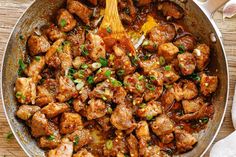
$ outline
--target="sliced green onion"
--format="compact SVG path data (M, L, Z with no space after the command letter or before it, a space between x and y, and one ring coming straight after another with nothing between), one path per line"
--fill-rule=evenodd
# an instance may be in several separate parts
M147 106L145 105L147 104L143 103L138 106L141 108L145 108Z
M145 40L142 44L142 46L148 46L149 45L149 41L147 40Z
M146 88L150 89L149 90L153 91L157 88L153 85L151 84L146 84Z
M76 89L79 91L80 90L84 87L85 83L82 81L78 81L77 86L76 84Z
M48 140L53 141L55 138L55 136L53 135L49 135L47 138Z
M25 65L22 59L19 59L18 61L19 67L21 70L25 70L26 66L26 63Z
M111 75L111 71L109 70L108 69L105 73L106 78L107 77L110 77Z
M101 57L100 60L101 65L104 67L105 67L109 64L108 63L107 59Z
M185 51L185 46L183 45L179 45L178 49L179 47L179 54L183 54Z
M57 48L57 52L62 52L63 50L63 45L61 45Z
M152 120L153 118L153 116L151 115L147 115L146 118L148 120Z
M117 79L111 79L111 81L112 85L116 87L121 86L122 86L122 83L121 82L116 80Z
M165 58L162 56L160 56L159 61L161 66L165 65Z
M88 65L86 64L82 64L81 67L83 69L87 69L88 67Z
M79 136L76 136L73 143L75 144L73 145L78 145L79 141Z
M149 80L154 81L158 79L153 75L152 75L148 77L151 79Z
M96 62L92 64L92 68L94 69L98 69L102 66L101 63Z
M41 57L40 56L36 56L35 59L37 62L40 61Z
M111 27L108 26L106 29L106 30L108 33L112 33Z
M6 137L8 139L13 139L14 137L13 133L11 132L9 132Z
M141 85L137 84L135 86L137 90L141 91L143 89Z
M208 123L209 119L208 117L203 117L205 118L201 118L199 121L199 122L204 124Z
M63 18L60 22L60 25L61 27L65 27L67 25L67 21L64 19Z
M117 73L118 76L120 76L124 75L125 71L123 70L119 70Z
M141 74L138 78L139 81L143 80L144 78L143 74L142 76Z
M93 84L94 82L94 77L93 76L89 76L87 80L87 81L89 84Z
M107 140L105 146L106 144L106 148L109 150L111 150L113 147L113 141L111 140Z
M171 70L171 66L168 65L163 68L167 71L170 71Z
M108 107L107 112L107 113L112 114L113 111L111 107Z

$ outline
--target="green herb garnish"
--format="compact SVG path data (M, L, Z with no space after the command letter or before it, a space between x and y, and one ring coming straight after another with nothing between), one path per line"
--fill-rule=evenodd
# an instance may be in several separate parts
M141 108L145 108L147 106L145 105L147 104L143 103L138 106Z
M171 66L168 65L163 68L167 71L170 71L171 70Z
M153 118L153 116L151 115L147 115L146 118L148 120L152 120Z
M89 54L88 50L85 49L85 45L84 44L80 46L81 53L83 56L87 56Z
M125 13L129 15L130 15L130 10L127 6L124 10Z
M179 45L178 49L179 47L179 52L177 53L182 54L185 52L185 46L183 45Z
M109 150L111 150L113 147L113 141L111 140L107 140L105 146L106 144L106 148Z
M83 69L87 69L88 67L88 65L86 64L82 64L81 67Z
M94 82L94 77L93 76L89 76L87 79L87 81L89 84L93 84Z
M147 88L152 91L153 91L157 88L152 84L146 84L146 88Z
M39 62L41 58L40 56L36 56L35 59L38 63Z
M108 69L105 73L106 78L107 77L110 77L111 75L111 71L109 70Z
M13 133L11 132L9 132L6 137L8 139L13 139L14 137Z
M55 136L53 135L49 135L47 138L48 140L53 141L55 138Z
M79 141L79 136L76 136L73 143L75 144L73 145L78 145Z
M190 75L187 77L190 79L192 79L196 81L200 81L201 80L200 76L196 73L194 73Z
M139 81L143 80L144 78L143 74L142 76L141 74L138 78Z
M74 98L70 99L67 103L71 105L73 103L74 99L72 99Z
M106 29L106 30L108 33L112 33L111 27L108 26Z
M121 86L122 86L122 83L119 81L115 79L111 79L111 81L112 85L116 87Z
M104 58L100 57L102 58L99 59L102 66L105 67L108 65L108 60Z
M159 61L161 66L165 65L165 58L162 56L160 56Z
M64 19L63 18L60 22L60 25L61 27L65 27L67 25L67 21Z
M112 114L113 111L111 107L108 107L107 112L107 113Z
M124 75L125 71L123 70L119 70L117 73L118 76L120 76Z
M204 117L204 118L199 119L199 122L204 124L208 123L209 119L208 117Z

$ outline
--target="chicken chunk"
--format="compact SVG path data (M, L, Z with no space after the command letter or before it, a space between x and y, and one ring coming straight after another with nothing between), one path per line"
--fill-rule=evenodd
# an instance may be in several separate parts
M144 94L144 99L145 101L156 100L162 95L163 90L163 86L154 86L150 88L149 86L150 89L147 89Z
M77 23L78 22L74 19L73 15L71 15L69 11L65 9L61 9L58 11L57 20L57 25L59 26L60 30L64 32L68 32L72 30L74 29L72 28L76 28L75 27Z
M135 19L136 15L136 8L134 7L133 0L122 0L120 1L119 2L119 9L121 9L120 13L120 17L123 23L124 22L126 24L130 25Z
M137 115L140 117L146 118L150 117L154 117L162 113L162 110L161 103L156 101L151 101L147 103L148 104L144 106L144 107L137 110Z
M203 71L205 69L209 62L210 53L210 49L208 45L204 44L202 44L198 45L194 50L193 53L196 59L196 64L197 62L196 66L199 71Z
M152 122L151 127L153 132L158 136L168 134L172 132L173 132L174 128L174 124L171 120L167 115L162 114L162 115L159 116L154 119L156 120Z
M184 85L183 86L183 95L184 99L190 100L194 98L198 95L198 90L196 85L191 81L187 80L183 80Z
M159 69L161 66L160 65L159 58L155 57L151 58L150 60L146 60L140 63L140 67L143 69L144 73L149 74L150 71Z
M52 126L50 124L48 120L44 114L39 111L35 113L32 118L31 123L31 132L33 137L39 137L48 135L48 136L53 134L54 130Z
M65 75L72 66L72 57L71 53L72 55L71 45L68 43L62 45L64 45L63 47L63 51L59 53L58 52L58 56L61 62L61 71L62 75Z
M160 10L163 14L165 17L169 17L179 20L177 19L181 19L184 15L184 11L183 8L182 8L177 4L173 2L165 1L163 2L158 4L158 10Z
M194 48L196 44L196 42L195 38L191 35L184 35L186 36L179 37L179 38L175 40L174 45L178 47L183 47L185 51L192 51Z
M198 98L191 100L183 100L182 103L183 108L185 113L187 114L189 113L193 113L199 111L202 106L204 103L204 102L203 98L199 97Z
M85 104L80 100L82 99L76 98L78 99L74 99L73 103L73 107L76 112L78 112L85 108Z
M70 100L71 98L75 98L78 94L74 84L71 79L70 79L67 77L60 77L59 80L59 86L58 93L57 97L56 97L59 102L64 102Z
M73 60L72 64L75 69L79 69L81 66L82 65L86 63L86 58L79 56L77 57Z
M187 131L183 130L175 130L175 131L176 145L179 152L182 153L192 149L195 144L197 143L197 139L189 133Z
M173 91L173 88L169 88L171 89L167 89L163 94L161 98L162 105L165 106L165 111L167 109L174 103L175 99L175 95Z
M47 30L46 28L45 33L50 40L54 42L55 41L61 38L65 39L66 38L66 34L58 29L55 25L50 26Z
M18 102L22 104L28 104L30 103L35 104L36 94L36 87L35 83L34 83L32 78L17 78L15 85L16 97Z
M90 131L87 129L80 129L78 130L77 130L68 136L68 137L72 142L73 140L74 146L74 151L77 151L84 146L92 142L93 138L91 135Z
M158 48L158 55L164 57L164 58L167 63L171 61L175 58L176 58L177 55L179 51L178 46L177 48L174 44L170 43L163 43L165 44L161 44Z
M173 133L169 133L171 134L168 134L160 136L158 137L160 138L162 143L167 144L173 141L174 140L174 136Z
M101 82L105 80L110 77L114 77L115 71L113 69L106 67L99 69L94 78L94 82L96 83Z
M205 96L208 96L216 91L218 84L218 77L216 76L207 76L206 74L202 74L201 77L200 85L200 89L201 93Z
M45 149L49 149L47 148L52 149L53 149L57 147L61 142L61 137L58 131L55 132L51 135L50 136L46 136L40 137L39 141L38 142L39 147Z
M130 156L135 157L139 157L138 146L138 141L134 135L132 134L130 134L130 135L127 139L128 146L130 154Z
M107 101L111 102L113 97L114 97L114 92L112 88L112 86L109 80L107 78L107 80L99 84L97 84L97 85L90 94L89 93L90 98L99 98L105 100L103 101Z
M52 63L51 63L52 61L51 62L52 59L55 60L55 55L57 55L58 50L61 50L62 43L66 40L63 39L60 39L56 40L53 44L48 50L45 56L46 62L46 64L50 65L53 64L55 64L54 62ZM57 61L58 63L56 65L52 65L52 67L59 68L55 66L59 66L60 64L60 61L61 60Z
M28 40L28 45L31 57L32 56L34 56L39 54L44 53L48 51L50 47L50 44L44 36L31 35Z
M144 157L169 157L169 155L162 151L161 152L161 148L156 145L152 146L149 146L145 148L145 152Z
M87 85L86 87L82 88L80 92L79 91L80 97L82 102L84 102L89 98L89 94L91 91Z
M89 8L78 1L74 0L69 0L71 1L67 1L67 9L68 9L70 13L75 14L87 25L91 24L90 23L90 17L92 14L92 10L89 9Z
M125 99L127 94L126 90L122 87L118 87L116 88L115 88L113 100L114 103L119 104L124 104L125 103Z
M88 103L89 105L86 110L87 115L86 115L88 120L90 120L98 118L105 116L105 115L107 111L107 107L104 101L100 99L91 99Z
M149 4L154 0L138 0L136 4L138 5L136 6L144 6Z
M101 57L102 58L106 58L106 55L105 44L103 40L100 36L90 33L87 36L87 42L86 40L87 44L88 42L87 49L89 52L89 57L94 61L99 61Z
M106 115L102 117L95 120L98 122L98 123L106 133L108 131L111 129L110 117L107 115Z
M181 71L182 74L185 75L191 75L194 71L196 67L196 61L194 55L191 53L185 52L187 53L180 54L178 55L179 67Z
M83 123L80 115L76 113L63 113L60 120L60 133L62 134L66 134L74 132L74 131L83 126Z
M18 117L23 120L27 120L35 113L40 110L40 107L36 106L27 105L24 105L20 106L16 113L17 117Z
M132 127L133 125L133 120L132 113L131 109L130 109L124 105L117 105L117 107L116 108L112 114L111 119L110 119L112 124L118 129L121 130L126 130Z
M25 72L28 77L32 77L34 80L34 82L37 82L40 76L39 75L43 69L45 65L45 57L43 56L36 56L35 58L30 64L25 71Z
M147 141L151 140L151 136L150 135L148 123L145 121L140 121L137 125L136 131L136 135L140 141L142 139L143 141Z
M165 68L165 70L163 72L164 79L164 83L169 84L169 85L174 83L179 80L180 76L178 74L175 70L173 66L170 66L170 69Z
M67 104L63 103L49 103L48 105L43 108L42 108L41 112L46 115L46 117L50 119L51 118L53 118L64 112L69 110L69 106Z
M72 156L75 157L96 157L91 153L86 150L87 149L82 148L82 149Z
M47 153L47 157L71 157L73 153L73 142L69 141L69 139L67 138L63 138L61 144L56 148L51 150Z

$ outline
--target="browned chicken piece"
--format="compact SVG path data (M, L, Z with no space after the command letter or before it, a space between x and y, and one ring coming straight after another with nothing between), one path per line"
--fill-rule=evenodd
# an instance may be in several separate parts
M82 102L80 98L77 98L73 100L73 107L76 112L78 112L85 108L85 104Z
M167 42L171 42L174 38L176 35L175 27L172 25L164 22L160 22L158 26L153 27L147 34L147 36L148 40L144 41L143 46L146 49L150 51L156 51L160 45L165 43Z
M143 94L146 88L145 85L145 80L142 75L141 75L137 72L131 75L126 76L124 79L124 81L125 89L132 93L133 93L139 96Z
M86 109L86 114L87 112L86 116L88 120L90 120L98 118L105 116L105 115L107 112L107 107L104 101L100 99L91 99L90 101L89 99L88 105Z
M170 133L173 132L174 128L174 123L172 121L167 115L163 114L155 118L155 121L152 122L151 127L153 132L158 136L165 135Z
M28 104L30 103L35 104L36 94L36 87L35 83L34 83L32 78L27 78L21 77L23 78L17 78L15 85L16 97L18 102L22 104Z
M89 2L95 6L98 4L98 0L88 0Z
M121 14L120 12L120 16L119 14L120 18L124 24L129 25L133 22L134 19L126 13L122 12ZM127 8L127 10L128 10L128 9Z
M191 100L184 100L183 99L182 104L184 111L185 114L192 113L199 111L203 104L205 104L204 100L202 99L204 98L199 97L198 98Z
M56 148L51 150L47 153L47 157L71 157L73 153L73 142L72 142L67 138L63 138L61 144Z
M170 88L166 90L163 94L161 98L162 105L166 106L165 107L165 109L167 109L174 103L175 99L175 94L174 96L173 88Z
M149 119L150 117L154 117L160 114L162 114L162 108L161 103L153 100L153 101L148 102L146 105L141 108L137 110L137 115L140 117Z
M210 49L208 45L204 44L202 44L198 45L194 50L193 53L196 59L197 67L197 68L199 71L203 71L205 69L209 62L210 53Z
M70 106L64 103L49 103L48 105L42 108L41 112L46 115L46 117L50 119L51 118L53 118L64 112L68 111L70 107L68 107Z
M59 86L58 93L57 97L56 97L59 102L65 102L71 99L72 98L73 98L77 97L78 93L72 80L67 77L60 77L59 80Z
M60 133L62 134L66 134L71 133L78 129L78 128L83 127L83 123L81 117L78 113L63 113L60 120Z
M178 46L177 48L174 44L170 43L163 43L165 44L161 44L158 48L158 56L160 56L164 57L164 58L167 63L171 61L175 58L176 58L177 55L179 51Z
M122 87L116 87L114 91L114 95L112 100L113 100L114 103L119 104L124 104L125 103L125 99L127 94L126 90Z
M180 54L178 55L179 67L181 71L182 74L186 76L187 75L191 75L194 71L196 67L196 60L193 54L188 52L184 52L186 53Z
M107 79L107 80L99 84L97 84L97 85L89 95L90 98L99 98L104 100L105 101L110 101L108 102L112 101L112 99L114 96L114 91L112 89L111 85L110 80Z
M151 145L153 146L149 146L145 148L145 150L144 157L171 157L169 155L162 151L161 152L161 148L156 145Z
M166 68L165 69L163 72L164 79L164 83L169 84L169 85L174 83L180 79L180 77L176 71L175 70L173 66L170 66L170 69Z
M43 85L39 85L41 86L37 86L37 97L35 101L35 104L41 107L42 107L52 102L54 102L54 98L53 94L49 93L51 92Z
M94 82L96 83L104 81L108 78L110 77L114 77L115 73L115 71L113 69L106 67L99 69L96 74L94 78Z
M136 133L136 135L139 140L147 141L151 140L151 136L150 135L148 123L145 121L140 121L137 125L137 127L135 131Z
M100 118L97 118L96 120L98 123L102 128L105 132L110 130L111 128L110 117L106 115Z
M106 56L105 44L102 38L98 35L91 33L90 32L87 36L86 40L87 44L88 42L87 49L89 53L89 57L94 61L98 61L99 63L100 58L105 58Z
M184 98L184 94L182 86L182 83L177 83L179 84L175 83L174 82L173 88L171 90L173 93L176 101L180 101ZM187 93L185 94L190 94L191 96L191 93Z
M194 48L196 44L196 42L195 38L191 35L187 34L189 35L187 35L180 37L176 40L175 39L174 45L178 47L183 47L185 51L192 51Z
M72 57L71 53L72 54L71 46L69 43L65 44L64 43L63 49L64 50L59 53L58 52L58 56L61 61L61 71L62 75L66 75L64 74L68 73L69 68L73 67L72 66Z
M117 106L111 116L110 122L111 120L111 122L117 129L122 130L126 130L130 128L134 125L133 122L132 110L127 107L128 106L122 105L117 105Z
M73 15L71 15L69 11L65 9L61 9L58 11L57 20L57 25L59 26L60 30L64 32L68 32L74 29L77 24L77 22L74 18Z
M163 77L163 73L160 69L158 70L153 70L149 71L149 73L148 74L150 79L152 83L158 86L163 86L164 76Z
M137 6L144 6L149 4L154 0L139 0L136 2Z
M79 69L81 66L81 65L85 64L87 60L86 59L86 58L79 56L76 57L76 59L75 57L72 63L72 64L75 69Z
M46 136L46 135L48 136L53 134L54 133L54 129L49 122L45 115L39 111L35 113L32 118L31 123L31 133L33 137L37 137Z
M17 117L18 117L23 120L27 120L35 113L40 110L40 107L36 106L26 105L21 105L17 111L16 113Z
M39 141L38 142L39 147L45 149L53 149L57 147L61 142L61 137L58 131L55 131L52 135L40 137Z
M160 136L158 137L160 138L162 143L167 144L173 141L174 140L174 136L173 133L169 133L171 134L168 134Z
M149 74L150 72L150 71L159 69L161 66L159 60L159 58L157 57L153 57L149 60L147 60L140 62L140 66L143 70L145 74Z
M90 23L90 18L93 12L85 5L79 2L80 1L72 0L68 0L67 3L67 8L72 14L76 14L86 25L89 25Z
M85 148L83 148L75 154L74 153L73 157L95 157L92 153L88 152Z
M192 149L195 144L197 143L197 139L189 133L187 131L183 130L175 130L175 131L176 145L179 152L182 153Z
M192 81L186 80L181 81L184 83L183 88L183 95L184 99L190 100L194 98L198 95L198 90L196 84L195 85Z
M218 84L218 77L216 76L207 76L207 75L203 73L201 76L200 86L200 90L201 92L204 96L208 96L216 91Z
M58 29L56 26L53 25L51 26L47 29L46 30L45 32L47 36L51 41L55 41L61 38L65 39L66 38L66 34Z
M48 67L58 70L60 70L61 61L58 55L58 53L56 53L51 57L50 58L47 62Z
M123 152L118 152L117 156L115 157L126 157L128 155L121 153Z
M183 8L182 8L177 4L173 2L165 1L166 2L159 3L158 6L158 11L159 9L168 20L169 16L171 18L178 19L176 20L183 18L184 14L184 12Z
M74 145L74 149L75 153L77 151L84 146L92 142L93 138L91 135L90 131L87 129L81 129L77 130L68 136L68 138L72 141L73 141Z
M48 51L50 47L50 44L44 36L31 35L29 39L28 40L28 46L30 53L31 56L34 56L39 54L44 53Z
M55 59L55 54L57 54L57 52L61 50L62 43L64 42L64 39L58 39L58 40L54 42L52 46L50 47L45 56L46 62L48 64L54 64L56 63L51 63L52 58L54 61ZM56 65L58 66L61 64L59 63ZM61 60L57 61L57 62L61 62L59 61Z
M85 102L89 97L89 94L91 91L89 87L87 86L83 88L82 88L80 92L79 92L81 100L83 101L81 102Z
M45 65L45 57L43 56L36 56L32 62L30 64L25 71L26 75L29 77L35 78L34 79L35 83L36 82L40 76L39 75L43 69Z
M126 140L127 140L129 151L131 157L139 157L138 145L138 141L134 135L132 134L130 134L129 138L128 136Z
M145 101L156 100L162 95L163 90L163 86L154 86L150 88L152 89L150 90L151 89L146 89L145 93L144 94L144 99Z
M120 1L119 2L119 8L121 9L120 13L120 17L123 23L124 22L126 24L130 25L135 19L136 15L136 8L134 7L133 0L122 0Z

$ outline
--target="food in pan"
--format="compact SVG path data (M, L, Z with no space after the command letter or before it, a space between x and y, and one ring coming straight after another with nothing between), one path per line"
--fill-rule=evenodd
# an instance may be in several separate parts
M112 30L108 25L106 29L99 30L104 11L105 3L101 0L92 0L86 1L68 0L66 5L57 12L54 21L49 25L41 28L41 32L34 32L27 38L27 52L19 62L18 78L16 79L15 88L16 99L20 105L15 115L27 125L32 136L37 142L39 147L45 150L48 157L95 157L108 156L127 157L150 156L164 157L187 152L194 148L198 141L196 134L205 127L214 114L214 106L211 102L211 98L217 88L218 82L217 76L212 76L207 67L210 61L210 55L211 51L209 45L200 41L188 31L183 21L185 14L183 9L178 5L170 1L158 2L150 0L141 0L137 1L127 0L120 0L118 5L120 17L136 50L124 40L114 40L111 36Z

